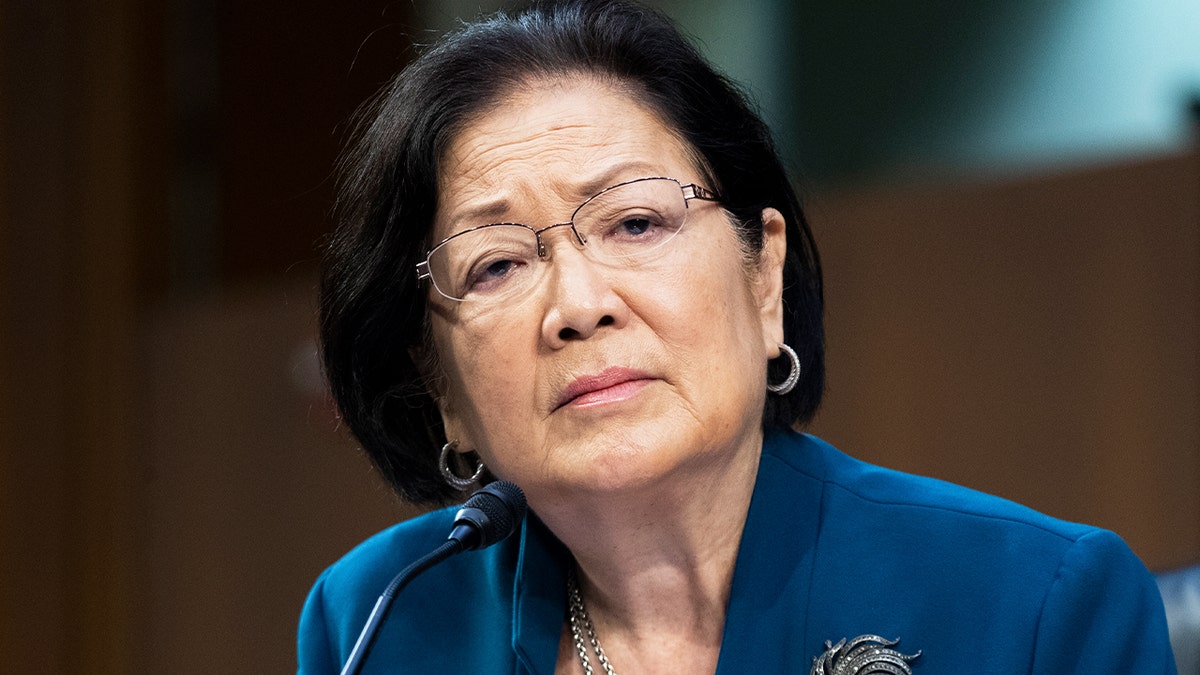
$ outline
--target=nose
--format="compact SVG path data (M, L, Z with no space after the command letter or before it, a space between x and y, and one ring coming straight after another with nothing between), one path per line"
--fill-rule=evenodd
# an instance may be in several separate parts
M542 327L543 339L552 348L559 349L574 341L588 339L605 326L621 327L628 322L630 309L614 287L610 272L588 259L583 250L572 247L559 247L550 266L547 305Z

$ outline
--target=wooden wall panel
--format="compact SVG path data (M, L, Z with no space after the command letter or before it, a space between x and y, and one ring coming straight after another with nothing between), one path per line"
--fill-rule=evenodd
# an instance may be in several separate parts
M850 452L880 464L944 478L1008 497L1060 517L1097 524L1119 532L1152 568L1167 568L1200 559L1200 177L1197 156L1185 156L991 184L880 188L814 199L810 211L826 266L830 384L825 407L813 428Z
M315 240L326 227L332 191L328 177L340 138L338 123L399 63L409 8L385 1L313 8L282 2L111 0L0 0L0 580L0 672L226 672L228 662L198 659L179 668L151 668L150 663L178 663L189 654L223 654L210 630L188 634L190 619L154 603L178 599L147 580L176 580L169 565L181 560L164 534L208 524L182 496L203 493L184 471L176 486L153 482L160 449L149 441L162 428L148 416L176 399L152 393L146 385L157 373L145 359L146 333L165 322L157 308L168 302L183 314L249 277L273 283L295 264L311 270ZM195 560L264 560L278 553L284 572L217 567L216 580L240 580L226 587L182 584L178 590L202 588L238 630L229 650L243 649L269 616L267 661L286 671L294 658L291 638L299 600L292 597L338 549L313 545L298 553L263 549L253 527L232 517L229 535L205 541L225 554ZM339 499L319 461L294 465L309 470L305 505L288 515L334 529L341 525L307 515ZM292 592L269 606L258 596L233 592L244 577L277 592L288 578ZM267 442L240 455L221 455L230 465L284 456L279 446ZM233 371L210 371L231 383L254 369L237 360ZM194 61L196 55L222 59L220 79ZM245 511L268 513L282 502L239 502ZM163 514L178 514L181 530L163 528ZM189 118L196 103L219 120ZM357 538L365 532L358 520L345 528ZM220 449L247 450L237 443L218 443ZM208 335L202 320L196 338ZM382 23L377 39L366 39Z
M61 95L53 80L61 65L65 35L54 4L7 4L0 4L0 220L0 416L0 580L0 652L15 671L60 673L66 664L68 634L65 579L69 548L67 504L68 487L62 478L67 467L65 412L68 392L64 378L68 321L65 312L66 232L61 228L69 210L61 195L66 189L62 111L58 105Z
M318 573L367 536L414 513L392 495L344 433L339 433L322 385L314 347L313 280L303 276L201 299L174 307L154 320L145 336L147 387L152 402L146 411L148 442L146 501L147 509L145 600L141 607L145 660L138 672L204 675L225 672L294 672L296 627L302 604Z
M0 107L0 174L5 198L0 213L0 296L0 360L4 374L0 399L0 492L4 494L0 517L0 653L11 672L127 672L133 664L133 608L138 546L136 489L129 480L137 462L132 341L137 303L134 232L161 191L153 173L144 173L146 153L138 144L160 120L138 118L142 100L157 95L143 78L154 61L140 52L144 16L136 0L103 3L1 2Z

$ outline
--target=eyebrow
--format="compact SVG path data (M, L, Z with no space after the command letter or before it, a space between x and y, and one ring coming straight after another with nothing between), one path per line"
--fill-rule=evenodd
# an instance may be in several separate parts
M651 163L641 160L632 160L619 163L606 168L602 173L597 174L581 183L577 191L580 201L590 198L602 190L625 181L643 178L664 176L663 171L655 169ZM632 174L635 170L641 173L634 175L629 175L619 178L622 174Z
M479 224L486 224L496 222L511 210L511 201L504 197L497 197L486 202L470 207L458 214L451 221L457 226L465 222L470 227L472 223Z
M642 160L630 160L606 167L603 171L580 182L575 189L576 196L580 203L605 189L625 181L649 177L657 177L663 175L661 171L657 172L650 163ZM458 231L475 226L500 222L513 222L505 219L505 215L511 212L513 201L506 197L499 196L469 207L457 214L451 221L454 230ZM635 171L640 172L632 175Z

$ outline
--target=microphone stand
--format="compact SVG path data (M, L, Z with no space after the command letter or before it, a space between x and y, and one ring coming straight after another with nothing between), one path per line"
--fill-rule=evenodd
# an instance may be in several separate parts
M371 613L359 636L353 649L342 670L340 675L357 675L366 659L379 629L386 617L397 594L415 577L446 559L464 550L463 543L457 539L448 539L445 543L411 564L396 575L377 600Z
M522 521L527 509L526 498L517 485L500 479L476 491L458 511L449 537L444 543L397 574L378 599L341 671L341 675L358 675L369 653L378 631L386 618L396 596L408 583L423 572L454 555L465 551L488 547L510 536Z

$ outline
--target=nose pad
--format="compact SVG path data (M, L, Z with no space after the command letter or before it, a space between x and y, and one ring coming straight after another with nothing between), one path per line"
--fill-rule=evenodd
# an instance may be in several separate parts
M557 228L568 227L570 232L567 238L573 242L577 248L582 248L586 245L586 241L578 231L573 222L568 221L560 223L553 224L534 232L537 242L537 254L539 258L545 259L548 255L548 249L543 238L543 234L553 229Z

